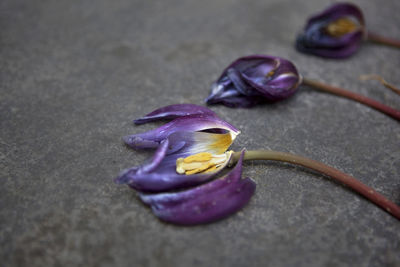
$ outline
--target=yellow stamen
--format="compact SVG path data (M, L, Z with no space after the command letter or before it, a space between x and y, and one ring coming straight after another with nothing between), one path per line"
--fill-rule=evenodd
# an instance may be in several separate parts
M187 170L186 169L185 174L188 175L204 172L209 172L208 170L213 167L215 167L210 163L207 164L202 166L201 166L198 168L191 170Z
M208 161L212 158L212 154L208 152L204 152L200 153L186 157L185 159L184 157L184 162L187 163L196 162L194 161L199 161L203 162L204 161Z
M223 154L218 155L214 155L210 153L206 152L196 154L192 155L185 158L178 158L176 161L176 172L180 174L184 174L189 175L199 173L211 172L214 171L224 164L229 158L229 154L232 152L227 152Z
M340 37L346 34L351 33L355 31L359 28L359 25L355 22L349 18L340 18L328 24L325 28L326 33L331 36L336 37Z

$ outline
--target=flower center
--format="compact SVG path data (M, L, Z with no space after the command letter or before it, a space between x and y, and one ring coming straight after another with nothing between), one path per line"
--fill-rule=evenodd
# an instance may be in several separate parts
M185 158L178 158L176 161L176 172L180 174L184 174L189 175L199 173L203 173L210 172L215 170L225 163L229 157L227 153L222 154L218 155L214 155L208 152L204 152L192 155Z
M359 28L359 25L355 22L349 18L340 18L328 24L325 28L325 32L329 35L335 37L340 37L346 34L351 33L355 31Z

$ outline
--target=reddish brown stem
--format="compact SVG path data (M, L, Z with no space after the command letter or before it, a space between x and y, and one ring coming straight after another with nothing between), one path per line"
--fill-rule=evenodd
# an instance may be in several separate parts
M368 106L388 115L397 120L400 121L400 111L383 104L379 102L359 94L346 90L342 88L336 87L316 81L303 78L303 84L325 92L351 99L358 102Z
M288 153L274 151L260 150L254 151L245 151L244 160L269 160L280 161L302 166L319 172L332 178L335 180L344 184L363 196L395 217L400 220L400 207L370 187L357 180L357 179L334 168L317 161L300 156ZM232 157L232 163L236 162L239 158L241 152L235 152Z
M398 40L382 36L378 34L372 32L368 32L367 36L367 40L377 43L386 45L398 48L400 48L400 40Z

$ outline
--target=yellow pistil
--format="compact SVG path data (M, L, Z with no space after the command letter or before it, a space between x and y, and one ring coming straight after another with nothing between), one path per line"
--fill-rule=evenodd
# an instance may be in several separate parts
M359 28L359 25L355 22L349 18L340 18L328 24L325 28L326 33L331 36L336 37L340 37L346 34L351 33L355 31Z
M176 172L180 174L184 174L189 175L199 173L204 173L214 171L225 163L229 158L229 152L223 153L225 154L216 155L206 152L196 154L192 155L185 158L178 158L176 161Z

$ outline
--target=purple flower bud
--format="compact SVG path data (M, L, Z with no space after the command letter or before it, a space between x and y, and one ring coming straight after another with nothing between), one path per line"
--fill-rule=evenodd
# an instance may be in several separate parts
M309 18L303 32L298 35L296 42L296 48L301 52L329 58L345 58L350 56L357 51L363 39L365 29L365 25L363 15L361 11L356 5L348 3L337 3L323 11Z
M289 61L282 58L265 55L249 55L251 56L242 57L230 64L223 72L216 82L212 84L211 92L206 100L207 104L215 104L220 103L230 107L251 107L257 104L265 102L272 102L285 99L295 93L302 79L294 65Z

